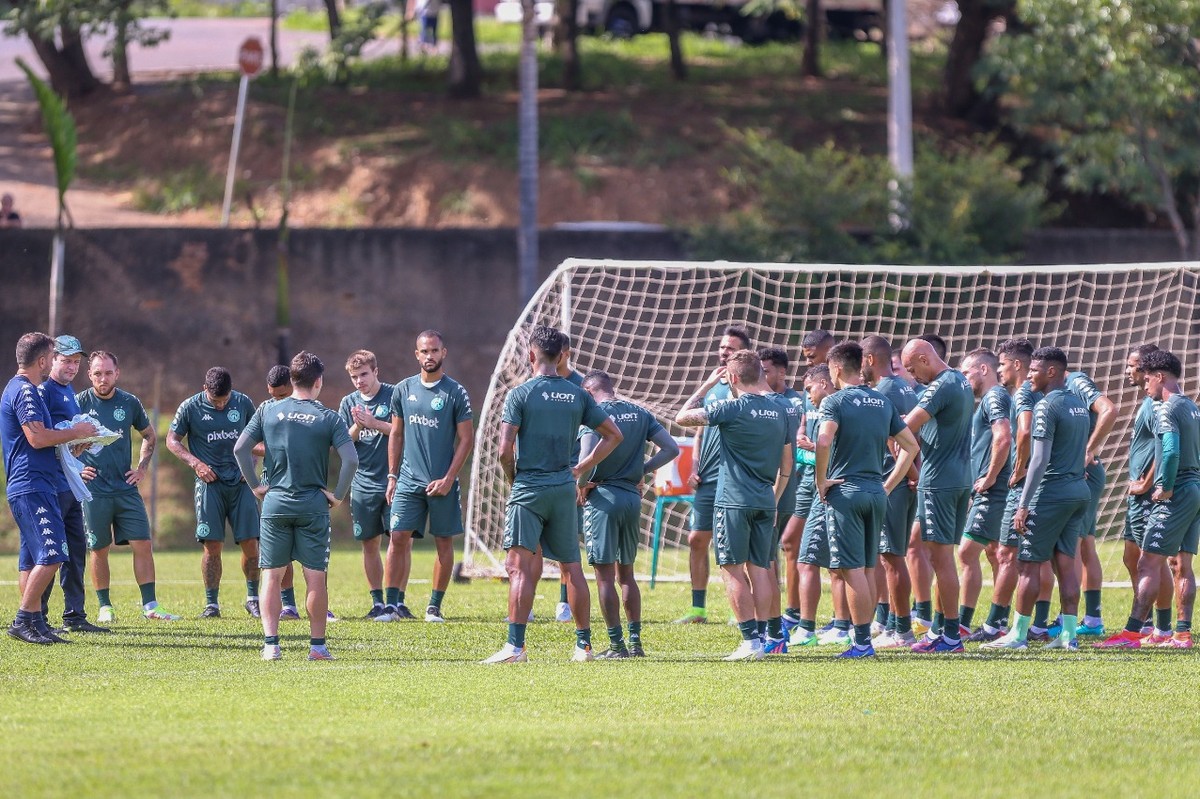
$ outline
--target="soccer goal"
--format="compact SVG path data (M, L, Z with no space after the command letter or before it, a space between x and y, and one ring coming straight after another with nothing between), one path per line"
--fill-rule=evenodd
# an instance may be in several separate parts
M571 336L576 370L604 369L614 377L618 393L646 407L679 436L685 432L670 423L684 400L716 365L715 349L724 325L745 324L756 346L780 346L797 362L804 333L821 327L842 340L856 340L880 333L899 346L910 337L935 332L947 340L951 366L973 347L993 347L1008 337L1027 337L1037 346L1059 346L1067 352L1072 369L1084 369L1119 408L1119 418L1102 454L1109 479L1098 523L1106 580L1127 581L1120 559L1130 428L1141 393L1125 384L1124 365L1131 346L1151 341L1178 354L1185 366L1184 385L1190 387L1200 362L1197 307L1200 296L1200 263L1047 266L927 267L609 261L570 259L557 268L528 303L507 338L479 413L463 565L469 574L502 574L502 539L507 491L498 461L499 421L506 392L528 378L527 347L529 329L536 324L554 325ZM667 505L658 579L687 579L687 504ZM646 497L639 571L649 571L653 497ZM795 384L804 369L798 362L792 371Z

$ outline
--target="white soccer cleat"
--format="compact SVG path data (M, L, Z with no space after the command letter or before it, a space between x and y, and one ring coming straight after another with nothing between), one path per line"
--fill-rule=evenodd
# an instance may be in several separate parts
M789 639L789 647L808 646L812 646L816 644L816 633L799 627L796 627L792 632Z
M873 636L881 635L886 632L886 625L876 621L872 621L870 633Z
M372 621L378 623L399 621L399 617L395 610L394 606L389 605L384 608L384 611L373 617L372 616Z
M759 660L763 660L765 656L762 643L758 638L751 640L743 640L737 649L722 660L726 661Z
M590 662L594 660L594 655L591 646L584 646L574 645L571 658L571 662Z
M115 615L113 606L109 605L104 605L99 608L97 618L97 622L102 624L115 622Z
M522 647L518 648L506 642L502 649L488 658L479 662L482 664L493 664L522 663L527 662L526 648Z
M281 647L277 645L264 644L261 654L262 661L273 661L280 660L282 657Z
M561 622L571 622L573 618L569 604L565 602L558 602L556 609L556 621Z
M818 637L818 646L837 645L849 645L852 640L848 631L835 628L832 628L824 633L821 633Z
M916 642L915 636L910 632L901 634L896 631L888 631L873 640L872 645L876 650L897 649L910 649Z
M1020 640L1014 635L1006 635L993 641L980 644L980 650L995 651L1024 651L1028 649L1026 640Z
M424 616L424 621L432 623L445 623L445 619L441 613L440 609L436 606L431 605L426 608Z

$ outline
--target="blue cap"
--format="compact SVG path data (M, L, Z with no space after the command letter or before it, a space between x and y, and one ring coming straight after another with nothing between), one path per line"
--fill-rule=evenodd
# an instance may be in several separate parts
M64 334L59 336L55 339L54 350L56 354L67 356L83 353L82 343L76 337Z

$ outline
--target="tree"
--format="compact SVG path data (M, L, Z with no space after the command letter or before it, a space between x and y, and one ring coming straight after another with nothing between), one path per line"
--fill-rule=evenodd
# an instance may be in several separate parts
M109 33L111 37L104 53L111 59L113 67L113 88L119 91L126 91L132 84L128 54L129 45L135 43L145 47L154 46L169 37L169 29L145 27L141 20L153 16L171 16L173 12L167 0L99 0L91 4L91 12L94 16L91 27L97 32Z
M986 76L994 77L1001 85L1009 119L1020 132L1044 141L1062 171L1065 185L1072 190L1113 192L1160 210L1169 220L1183 259L1200 259L1200 118L1195 111L1200 105L1200 0L1140 0L1135 8L1122 0L1022 0L1019 12L1028 32L999 38L984 64Z
M948 51L943 81L943 102L947 113L958 118L968 118L981 111L981 96L976 86L976 68L982 57L990 27L997 18L1011 14L1016 6L1015 0L959 0L958 5L960 16Z
M579 0L556 0L556 9L557 23L555 33L555 45L562 59L562 77L564 90L577 91L582 88L581 67L579 52L577 44L578 32L578 24L577 20Z
M339 0L324 0L328 21L331 41L335 40L341 32L342 23L339 5Z
M92 71L82 44L83 27L86 16L86 4L80 0L10 0L11 9L6 18L5 34L14 35L27 34L33 48L46 70L54 91L68 98L78 98L90 94L102 85Z
M483 73L477 50L474 29L474 10L472 0L450 0L452 32L452 44L449 64L448 87L450 95L457 98L475 98L481 95Z
M679 81L687 80L687 70L682 51L680 39L680 29L678 19L678 10L675 0L666 0L664 7L664 13L665 31L668 38L670 57L670 64L672 76Z
M805 18L806 24L804 49L802 59L801 74L806 77L821 77L822 73L819 61L819 48L823 30L823 22L824 16L820 0L807 0L806 5Z

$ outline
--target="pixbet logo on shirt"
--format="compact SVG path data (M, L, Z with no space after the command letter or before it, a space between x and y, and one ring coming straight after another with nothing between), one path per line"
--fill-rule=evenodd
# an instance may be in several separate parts
M429 428L437 429L440 428L440 422L438 419L416 414L411 414L408 419L408 424L423 426Z
M575 402L576 396L570 392L543 391L541 395L545 401L568 402Z
M213 443L217 441L228 440L236 441L239 437L239 431L227 430L225 431L218 431L210 432L206 437L206 441L209 443Z

